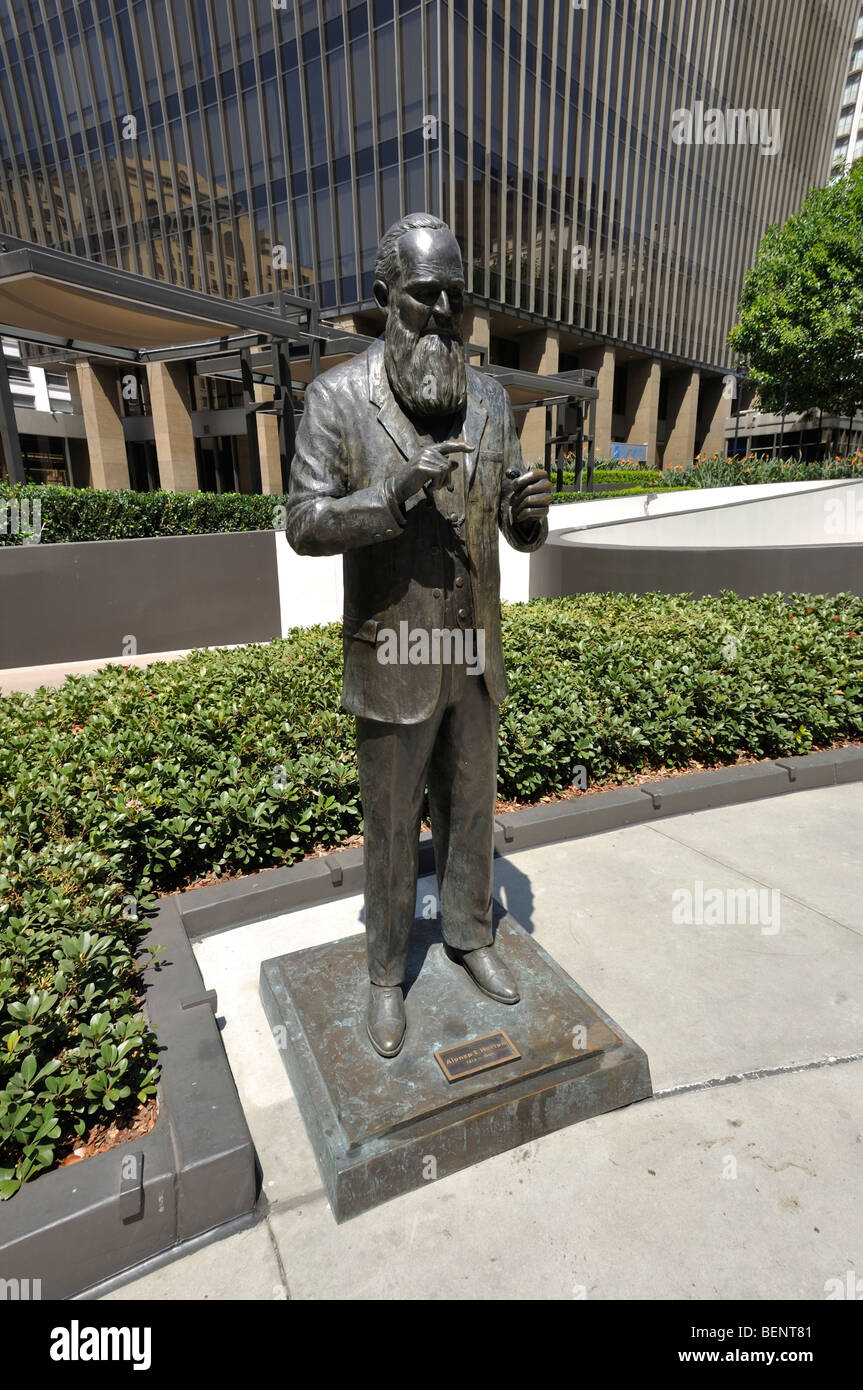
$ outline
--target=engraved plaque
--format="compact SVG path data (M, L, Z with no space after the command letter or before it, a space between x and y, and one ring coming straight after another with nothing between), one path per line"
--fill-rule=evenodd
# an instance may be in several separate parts
M521 1055L504 1032L498 1031L458 1045L438 1050L434 1055L448 1082L456 1081L513 1060L519 1059Z

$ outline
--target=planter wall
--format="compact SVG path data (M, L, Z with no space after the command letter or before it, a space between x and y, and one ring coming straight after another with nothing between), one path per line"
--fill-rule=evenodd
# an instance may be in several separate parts
M0 666L8 668L268 640L281 634L281 618L274 531L0 547L0 593L3 597L0 624Z
M293 553L282 530L129 540L0 547L0 669L271 640L296 627L340 621L342 611L342 556L308 557ZM501 597L510 602L588 592L719 594L724 588L746 596L772 592L863 593L863 482L838 481L711 489L558 505L551 509L549 544L530 556L500 543ZM845 534L838 535L826 524L837 504Z
M161 961L145 971L147 1013L158 1037L160 1052L159 1117L148 1135L77 1163L41 1175L0 1207L0 1280L40 1282L43 1299L70 1298L120 1273L214 1229L249 1218L256 1204L257 1186L254 1149L214 1015L217 999L205 988L174 896L162 900L147 941L164 947Z
M696 598L721 594L724 589L746 597L778 592L789 593L835 594L848 592L863 596L863 543L830 546L718 548L657 548L587 544L547 547L531 558L529 598L596 592L691 594Z

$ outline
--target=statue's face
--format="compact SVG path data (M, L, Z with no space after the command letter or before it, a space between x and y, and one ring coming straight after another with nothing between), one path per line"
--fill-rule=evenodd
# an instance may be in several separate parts
M465 286L461 254L454 236L448 230L419 228L405 234L398 243L402 270L401 281L391 290L389 303L390 313L397 313L404 327L418 336L434 332L441 336L461 336L463 297Z
M398 243L401 273L396 285L378 288L386 293L387 320L385 342L385 361L390 383L404 405L417 416L450 416L463 406L466 395L466 377L462 337L464 273L458 244L449 230L418 228L406 233Z

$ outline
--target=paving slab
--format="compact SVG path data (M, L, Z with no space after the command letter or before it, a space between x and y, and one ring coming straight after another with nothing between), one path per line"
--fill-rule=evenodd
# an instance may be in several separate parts
M863 1176L863 1127L859 1103L863 1064L858 1062L651 1100L565 1129L442 1180L337 1227L324 1200L269 1215L293 1299L555 1299L825 1299L825 1282L863 1268L863 1211L858 1200Z
M799 901L794 844L785 859L777 849L769 863L765 854L747 875L719 859L720 832L700 824L730 814L717 810L680 817L656 827L638 826L519 853L498 862L496 883L503 903L522 924L534 930L539 944L646 1050L656 1090L735 1072L858 1052L863 1044L863 934L857 925L863 900L863 852L843 864L847 914L839 920ZM768 911L763 921L677 922L691 893L694 918L700 882L702 895L719 890L726 920L743 900L728 895L753 889ZM863 840L863 786L797 793L787 801L818 799L812 819L851 814L849 791L857 797L858 836ZM754 832L773 801L735 808L737 834L745 841L747 823ZM701 834L710 852L684 844L683 835ZM786 826L779 820L775 834L781 842Z
M271 1230L264 1220L255 1226L204 1246L104 1295L103 1300L141 1300L152 1301L237 1299L247 1301L270 1300L285 1301L289 1296Z
M703 813L671 818L652 827L656 834L678 841L751 878L778 884L785 896L797 898L799 902L863 935L863 782L818 788L740 806L728 806Z

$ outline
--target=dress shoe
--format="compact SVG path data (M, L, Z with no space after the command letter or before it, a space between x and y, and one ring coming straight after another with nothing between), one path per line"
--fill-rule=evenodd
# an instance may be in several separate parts
M519 990L511 973L493 946L477 948L468 952L459 953L460 960L480 990L497 1002L508 1004L516 1004L520 998Z
M406 1029L406 1019L402 986L385 987L371 983L367 1014L367 1030L369 1038L376 1051L383 1057L395 1057L403 1045Z

